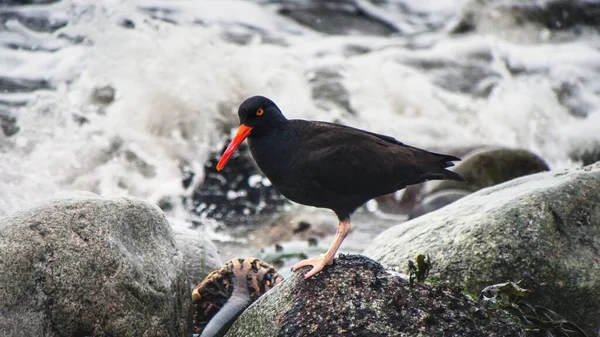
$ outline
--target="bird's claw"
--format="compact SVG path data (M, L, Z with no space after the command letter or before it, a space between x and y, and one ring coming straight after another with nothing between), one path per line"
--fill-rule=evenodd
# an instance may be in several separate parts
M333 263L333 259L327 259L325 255L321 255L321 256L309 258L296 263L292 269L294 272L301 268L305 266L311 266L313 267L309 272L305 274L305 280L313 276L322 270L325 266Z

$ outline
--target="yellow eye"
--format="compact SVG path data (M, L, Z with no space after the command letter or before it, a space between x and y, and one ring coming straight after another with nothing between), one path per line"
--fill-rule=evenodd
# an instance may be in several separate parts
M259 108L256 112L257 117L258 116L262 116L264 114L264 110L263 108Z

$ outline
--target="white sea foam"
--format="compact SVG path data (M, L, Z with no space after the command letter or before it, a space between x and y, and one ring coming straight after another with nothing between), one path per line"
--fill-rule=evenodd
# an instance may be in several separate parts
M12 138L0 138L0 216L64 191L82 189L105 195L132 195L156 202L166 196L176 200L186 192L182 186L179 164L190 165L200 180L209 149L222 140L220 126L237 124L236 107L247 96L261 94L273 98L288 117L340 121L391 135L410 144L438 148L490 144L527 148L539 154L555 167L575 166L567 154L577 148L597 146L600 141L600 78L598 74L600 55L597 42L583 39L565 43L545 44L519 44L503 40L497 36L470 35L429 37L421 48L407 47L406 38L400 37L328 36L313 32L276 13L272 7L241 1L214 2L204 1L133 2L103 1L93 5L83 1L70 2L74 6L86 6L82 13L66 27L52 33L27 34L18 23L11 23L9 35L0 34L0 42L25 38L48 48L60 48L55 52L32 52L2 49L0 75L36 79L41 74L56 86L56 90L39 91L31 103L17 111L21 131ZM436 84L428 73L407 61L420 60L469 63L474 54L490 55L489 69L496 74L496 84L487 98L446 89ZM316 70L323 67L339 69L356 115L349 115L340 108L325 108L313 100L311 81ZM576 101L585 104L587 117L575 117L557 100L556 87L567 80L577 88ZM245 30L259 29L281 40L278 44L264 43L258 35L246 46L225 41L223 31ZM115 101L106 107L91 101L90 96L94 88L110 84L116 91ZM448 1L430 8L417 1L408 3L418 11L431 11L432 15L445 15L458 9ZM83 35L89 42L71 46L58 37L62 34ZM157 17L179 22L175 24L152 18L138 7L169 9ZM364 47L373 51L365 54L347 55L347 45ZM135 23L135 29L127 29L115 24L125 18ZM73 115L85 117L90 122L80 126ZM523 68L532 74L515 74L509 69ZM62 16L69 4L63 2L57 11Z

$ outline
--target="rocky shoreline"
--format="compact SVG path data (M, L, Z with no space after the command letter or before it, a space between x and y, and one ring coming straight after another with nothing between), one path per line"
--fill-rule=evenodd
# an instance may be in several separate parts
M463 293L478 294L489 285L505 282L515 282L532 291L525 296L527 303L551 310L573 326L578 326L590 336L596 336L600 323L600 278L600 212L600 166L600 162L580 169L540 172L481 189L437 210L393 227L380 234L361 255L340 255L334 264L312 279L304 280L302 270L284 280L272 283L260 275L251 305L233 324L227 336L305 336L317 332L342 336L428 336L449 335L472 336L535 336L550 327L528 326L503 308L481 309L482 295L467 296ZM0 296L0 335L15 336L187 336L192 332L192 318L200 306L192 304L192 289L211 271L223 265L213 245L198 235L171 227L159 208L136 198L102 198L88 192L38 205L0 219ZM419 254L429 254L432 264L427 282L411 285L406 276L408 262ZM569 336L584 336L582 331L569 329ZM263 291L257 290L261 281L268 285Z
M101 129L64 142L77 142L107 133L105 142L66 153L99 157L66 164L83 167L61 179L79 182L59 187L91 189L116 171L125 171L115 184L133 196L139 186L126 184L137 175L153 179L163 162L175 162L175 184L179 167L184 194L151 188L165 196L156 204L136 198L107 198L88 192L55 199L0 217L0 336L104 336L193 336L214 331L210 336L536 336L600 337L600 145L595 138L564 136L562 125L595 124L598 68L595 44L578 44L580 37L595 41L600 28L600 5L593 1L577 0L519 1L467 0L456 15L418 10L402 2L360 1L249 2L251 8L268 8L254 21L224 21L223 40L237 46L280 46L297 44L263 25L272 15L292 25L287 34L315 33L334 38L317 42L336 45L333 51L323 47L297 71L263 79L275 87L292 78L303 86L282 92L303 95L341 123L363 122L371 112L364 105L390 95L396 98L382 109L394 110L394 119L413 126L420 132L481 132L480 140L561 152L559 159L582 163L582 168L553 171L545 160L529 150L491 146L456 149L434 149L463 158L455 168L467 182L427 182L372 201L379 213L407 216L389 228L374 224L371 230L380 234L357 254L343 254L314 278L303 280L304 269L285 277L281 260L320 253L317 240L336 232L335 217L301 209L294 214L279 214L291 204L263 177L244 146L221 173L215 169L222 144L198 144L214 149L196 164L187 159L200 153L194 133L204 129L184 128L185 124L216 124L221 135L229 132L232 102L251 90L266 89L251 71L241 84L216 85L216 93L206 88L199 106L181 99L160 101L164 110L181 110L184 117L161 134L146 133L151 137L178 135L172 147L126 140L130 128L114 134ZM150 96L180 96L179 90L152 90L152 86L185 88L198 78L183 76L182 68L175 68L176 77L131 77L134 86L150 86L138 100L127 100L131 88L112 77L89 88L76 85L80 70L63 73L51 67L61 49L101 43L79 26L60 32L89 14L93 10L119 13L108 2L71 4L55 0L8 0L0 10L3 34L11 34L1 49L32 73L13 71L0 76L0 142L18 148L38 133L37 118L73 120L74 124L51 137L58 138L103 120L114 106L156 105ZM222 221L226 233L245 225L256 226L245 242L270 250L256 259L243 254L225 263L219 253L227 243L214 243L195 227L204 219ZM148 19L124 15L98 30L115 25L141 33L159 19L175 26L211 26L202 17L178 22L179 9L159 2L137 7ZM395 77L373 76L374 90L356 86L365 78L355 70L378 71L369 64L384 62ZM186 211L195 216L189 227L176 226L163 214L179 206L175 199L181 198ZM60 91L71 99L54 105L43 102L26 112L38 93ZM454 112L459 120L481 119L482 130L436 119ZM420 104L429 99L440 105L440 113L426 121L410 117L436 105ZM117 159L127 164L89 176L87 172ZM526 100L515 92L538 85L541 79L548 82ZM110 113L111 123L130 123L121 109ZM487 139L488 134L503 118L515 120ZM28 161L31 165L64 167L58 161ZM190 74L209 73L224 63L210 64L210 68L199 67ZM170 44L158 44L173 54L183 52ZM41 143L50 154L60 143ZM216 120L196 119L200 109ZM40 171L13 180L17 186ZM175 148L186 155L165 158ZM461 106L470 99L481 101L469 108ZM451 38L442 43L436 42L438 33ZM550 119L553 113L564 113L563 119ZM438 122L432 129L416 124ZM236 240L233 251L245 251ZM406 36L407 40L378 40ZM75 100L74 91L87 94ZM141 54L131 54L136 63Z

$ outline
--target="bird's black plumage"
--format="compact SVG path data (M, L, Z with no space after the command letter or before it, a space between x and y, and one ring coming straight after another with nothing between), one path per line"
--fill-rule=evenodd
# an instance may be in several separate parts
M286 119L274 102L262 96L255 96L246 100L240 107L238 112L241 123L253 128L248 138L252 155L259 167L283 195L293 201L307 205L332 209L341 220L348 218L351 213L370 199L399 190L409 185L420 183L427 180L444 179L463 180L459 175L446 169L459 159L453 156L434 153L406 145L391 137L333 123ZM262 116L256 116L256 110L262 107L265 111Z
M221 158L217 166L218 171L222 168L242 141L247 138L252 155L259 167L277 189L286 197L295 202L307 205L332 209L339 218L338 230L330 247L324 255L302 261L294 266L294 270L311 264L313 268L305 277L309 277L320 271L324 266L333 262L333 258L350 229L350 215L360 206L369 200L382 195L392 193L407 186L430 180L463 180L459 175L446 169L461 159L449 155L434 153L404 144L391 137L337 124L302 120L288 120L274 103L266 97L254 96L243 102L238 111L240 126L236 135Z

